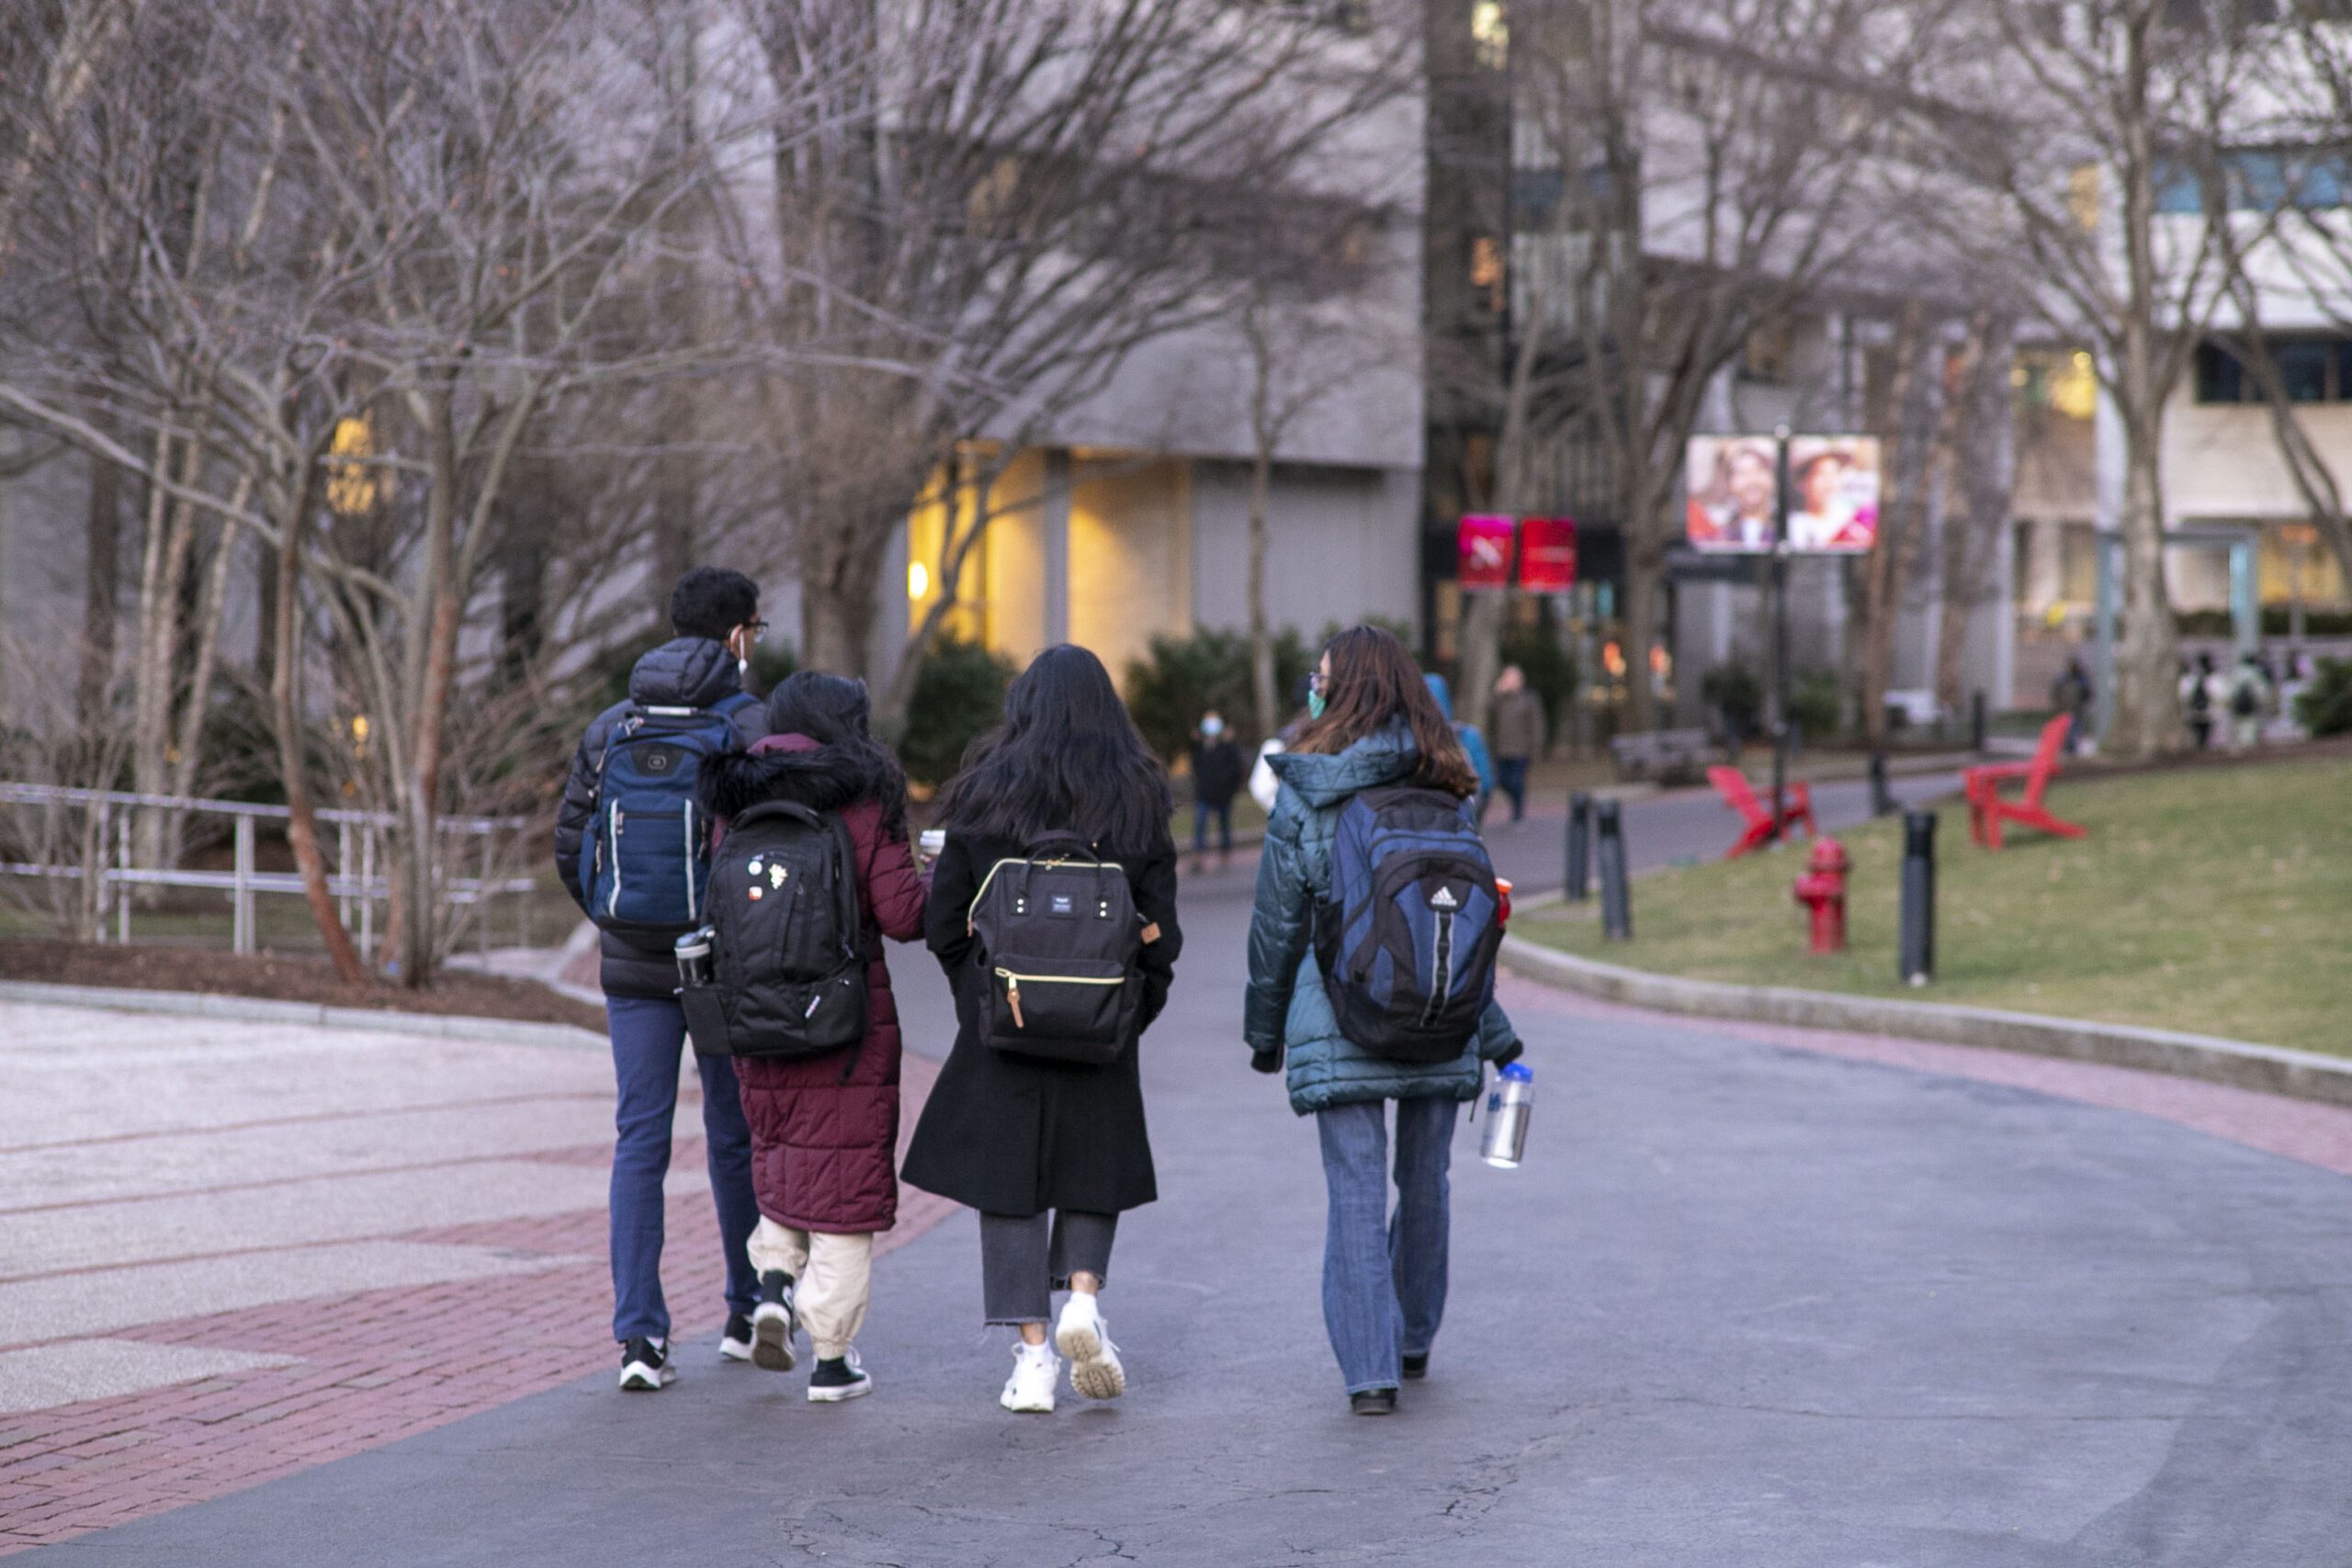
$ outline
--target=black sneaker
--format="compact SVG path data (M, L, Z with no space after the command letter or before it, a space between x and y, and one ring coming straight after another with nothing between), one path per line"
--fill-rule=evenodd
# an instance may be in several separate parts
M627 1341L623 1347L619 1387L626 1391L656 1392L676 1379L676 1369L670 1363L665 1348L646 1337L636 1337Z
M1392 1387L1358 1392L1350 1396L1351 1413L1358 1416L1379 1416L1393 1415L1397 1408L1397 1391Z
M741 1314L730 1314L726 1323L718 1347L718 1352L723 1359L740 1362L751 1361L753 1352L753 1330L751 1319Z
M1407 1354L1402 1357L1402 1375L1407 1381L1419 1381L1427 1377L1430 1357L1427 1351L1419 1354Z
M797 1362L792 1344L798 1329L794 1303L792 1277L780 1271L767 1271L760 1277L760 1297L751 1319L752 1340L750 1354L753 1363L764 1370L788 1373Z
M873 1381L865 1371L857 1352L853 1346L842 1359L820 1359L812 1373L806 1396L811 1403L835 1403L860 1397L872 1392Z

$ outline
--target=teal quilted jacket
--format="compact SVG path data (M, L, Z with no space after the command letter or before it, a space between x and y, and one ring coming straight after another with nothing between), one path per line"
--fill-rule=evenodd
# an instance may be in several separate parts
M1402 780L1410 773L1413 754L1409 735L1399 724L1334 755L1283 752L1268 758L1281 786L1265 834L1250 938L1244 1036L1254 1056L1284 1055L1293 1110L1303 1115L1335 1105L1386 1099L1430 1098L1474 1099L1480 1090L1484 1062L1506 1054L1517 1037L1500 1006L1490 1003L1476 1035L1453 1062L1411 1065L1372 1055L1347 1041L1338 1029L1311 944L1315 904L1329 895L1332 841L1340 807L1357 792Z

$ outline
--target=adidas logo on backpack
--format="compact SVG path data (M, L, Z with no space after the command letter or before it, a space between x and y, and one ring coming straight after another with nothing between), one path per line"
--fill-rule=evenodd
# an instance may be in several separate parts
M1340 1032L1363 1050L1394 1060L1427 1064L1453 1060L1469 1043L1491 998L1501 936L1499 897L1490 859L1475 826L1472 804L1438 791L1396 787L1362 792L1341 808L1332 844L1332 897L1316 911L1316 947Z

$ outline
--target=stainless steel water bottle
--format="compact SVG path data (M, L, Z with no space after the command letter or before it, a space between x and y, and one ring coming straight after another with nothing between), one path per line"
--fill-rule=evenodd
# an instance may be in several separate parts
M1482 1153L1487 1163L1500 1169L1515 1168L1522 1162L1533 1098L1532 1073L1523 1063L1514 1061L1499 1070L1487 1099L1487 1122Z
M675 939L674 954L682 987L708 985L712 978L712 955L715 930L707 925Z

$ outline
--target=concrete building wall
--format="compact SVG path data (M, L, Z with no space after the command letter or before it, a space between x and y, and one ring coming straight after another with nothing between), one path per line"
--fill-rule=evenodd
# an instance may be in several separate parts
M1266 582L1270 617L1277 629L1290 626L1310 639L1332 621L1348 625L1371 615L1418 626L1420 478L1418 466L1381 469L1285 467L1276 471L1269 533ZM1204 461L1193 465L1192 486L1192 599L1193 618L1204 627L1247 630L1249 468L1243 463Z

